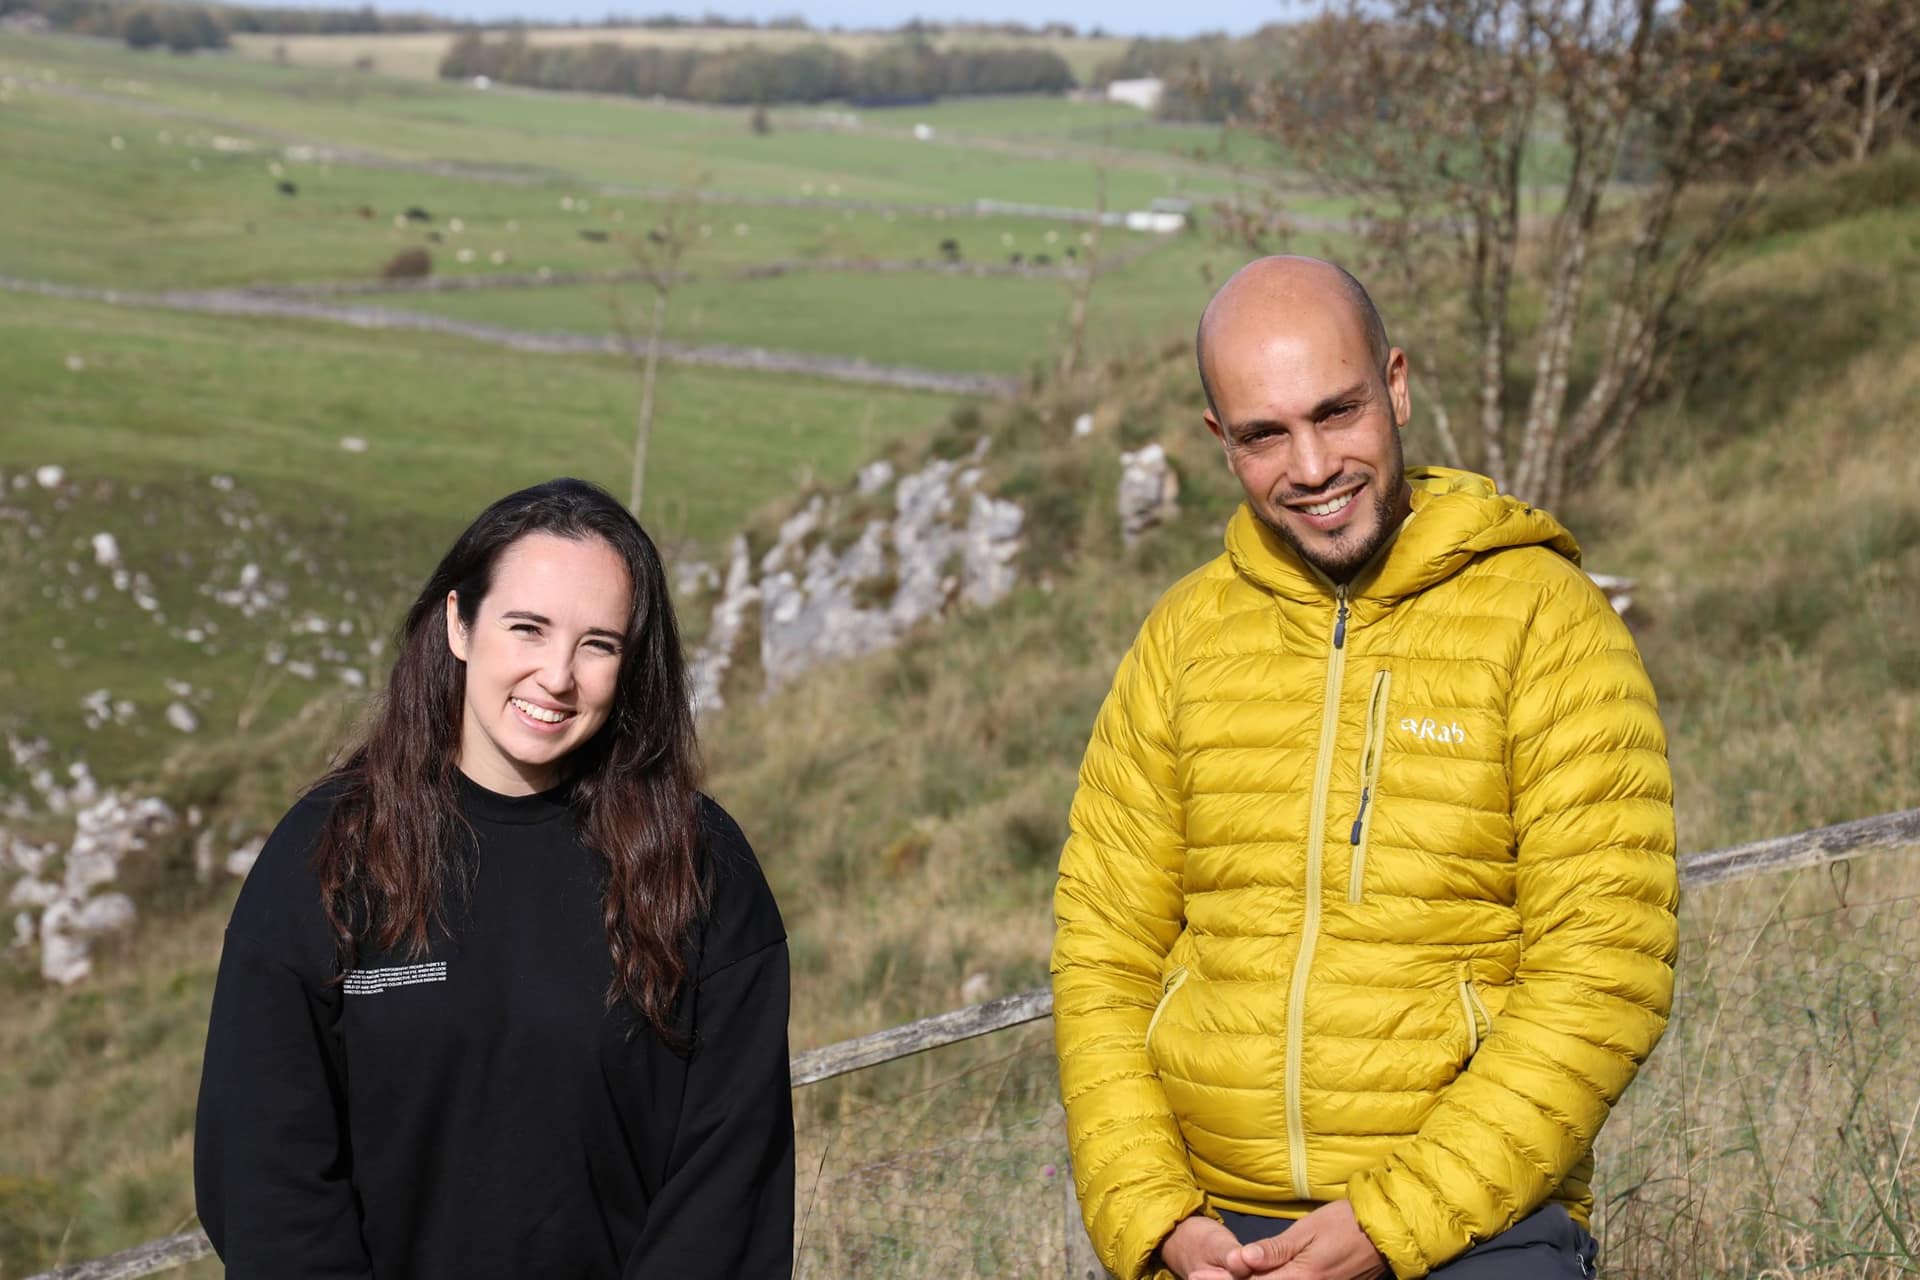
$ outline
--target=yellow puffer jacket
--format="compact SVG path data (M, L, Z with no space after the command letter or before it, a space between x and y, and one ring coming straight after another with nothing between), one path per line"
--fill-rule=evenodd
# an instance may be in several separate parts
M1056 896L1055 1021L1075 1177L1089 1231L1107 1268L1129 1280L1157 1267L1157 1245L1182 1217L1214 1207L1292 1217L1344 1197L1400 1278L1419 1277L1553 1198L1587 1222L1592 1144L1602 1122L1662 1033L1671 998L1676 892L1671 784L1654 696L1628 631L1577 566L1578 548L1558 522L1466 472L1413 470L1414 512L1387 551L1339 593L1242 507L1228 527L1226 554L1175 585L1155 609L1119 669L1084 759Z

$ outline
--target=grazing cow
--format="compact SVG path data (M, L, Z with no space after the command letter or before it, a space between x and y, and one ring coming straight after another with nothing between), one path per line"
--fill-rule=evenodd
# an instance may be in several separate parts
M1019 252L1015 252L1009 255L1009 261L1011 265L1018 266L1023 265L1025 258L1023 253Z
M597 229L583 228L578 231L579 238L592 243L605 243L609 238L608 231Z
M375 211L370 205L361 205L357 211L359 216L364 220L372 220L375 216Z
M291 197L297 196L298 192L297 184L289 180L282 179L277 182L277 189L280 194Z
M433 222L433 217L429 211L417 205L408 207L403 214L408 221L423 222Z
M1079 255L1076 247L1070 246L1065 249L1065 256L1070 260L1077 260Z
M1034 266L1043 267L1051 265L1051 259L1049 255L1045 254L1036 254L1032 261Z
M939 245L939 250L943 258L950 263L958 263L961 258L961 251L956 239L948 238L942 240Z

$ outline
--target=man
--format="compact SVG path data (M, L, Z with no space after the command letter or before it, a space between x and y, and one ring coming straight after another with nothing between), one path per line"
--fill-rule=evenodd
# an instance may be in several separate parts
M1090 1234L1105 1265L1124 1280L1150 1275L1188 1280L1353 1280L1384 1275L1513 1280L1590 1275L1591 1146L1604 1119L1662 1033L1670 1002L1676 887L1670 777L1654 697L1629 633L1578 567L1575 541L1553 518L1463 471L1403 470L1400 430L1410 416L1406 363L1358 282L1327 262L1280 256L1250 263L1208 305L1196 342L1209 426L1246 494L1219 556L1166 593L1122 662L1085 754L1056 896L1055 1023L1075 1176Z

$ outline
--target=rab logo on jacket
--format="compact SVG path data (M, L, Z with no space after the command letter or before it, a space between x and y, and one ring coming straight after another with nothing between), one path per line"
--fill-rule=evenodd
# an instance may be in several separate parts
M1465 731L1457 721L1441 725L1430 717L1425 719L1407 718L1400 720L1400 729L1418 739L1449 744L1464 743L1466 735Z
M377 995L391 988L431 983L446 982L448 965L443 961L353 970L346 974L343 983L344 993L348 995Z

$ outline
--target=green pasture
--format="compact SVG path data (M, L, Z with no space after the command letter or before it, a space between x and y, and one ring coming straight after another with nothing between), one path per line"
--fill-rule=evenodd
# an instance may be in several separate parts
M1048 365L1068 334L1071 282L1059 279L928 277L917 274L799 273L758 280L703 279L685 284L673 291L667 335L676 341L780 348L957 372L986 371L1017 373ZM1097 281L1089 331L1094 352L1113 353L1178 332L1206 302L1209 279L1222 280L1238 261L1195 242L1180 242ZM614 329L614 291L603 285L386 296L382 305L519 328L603 333ZM643 313L648 295L637 286L625 286L618 294L631 315ZM1038 236L1015 243L1045 244Z
M60 39L0 36L0 75L15 78L14 100L47 86L46 72L67 88L145 104L159 128L198 125L260 142L299 142L365 149L396 158L482 165L605 184L680 184L699 174L704 186L756 195L795 195L806 185L838 184L845 199L905 203L953 203L985 198L1078 207L1097 202L1095 167L999 149L811 130L755 135L748 127L749 112L500 88L482 91L463 84L427 84L361 73L285 67L220 54L176 58ZM1110 165L1106 178L1110 206L1128 209L1169 194L1221 194L1232 186L1229 174L1168 170L1145 155L1136 168Z
M619 360L530 357L453 339L379 336L325 326L198 317L0 295L0 363L9 392L0 455L13 521L0 521L0 628L29 660L8 664L0 679L9 714L109 776L148 773L180 736L157 722L168 678L192 682L202 718L229 723L251 704L270 723L339 681L338 667L377 668L365 641L386 631L435 558L474 511L511 488L566 473L588 477L626 494L637 379ZM662 373L644 520L673 556L706 552L762 504L816 480L838 482L894 438L927 432L953 404L950 398L801 379L667 366ZM288 608L249 621L208 593L233 588L248 561L289 586ZM79 697L99 687L146 707L138 728L95 736L78 722ZM92 535L113 534L128 570L148 574L148 609L93 559ZM317 678L304 682L261 667L263 647L275 640L319 664ZM289 615L323 614L336 630L321 638L287 632ZM54 463L68 474L59 490L43 490L29 472ZM346 437L365 441L363 453L342 448Z
M1005 95L946 99L929 105L860 111L859 117L865 126L908 129L920 122L965 138L984 136L1013 139L1032 146L1053 142L1089 147L1132 149L1225 165L1272 162L1266 144L1244 132L1212 124L1165 122L1129 104L1052 95Z
M10 199L0 204L0 273L80 284L147 289L370 279L395 252L413 246L428 246L439 276L607 270L633 265L623 244L582 238L645 233L665 212L658 201L601 197L563 180L522 186L321 161L271 146L243 152L216 150L209 132L148 120L113 106L36 94L20 97L0 117L0 168L10 175ZM1081 232L1079 224L1010 217L940 217L818 206L796 207L704 203L688 216L695 239L685 269L707 275L735 273L759 262L820 259L938 259L941 240L954 237L969 260L1004 261L1010 248L1059 255ZM1105 242L1114 253L1155 241L1142 234L1110 231ZM793 194L828 201L832 184L806 184ZM429 211L431 224L395 222L412 205ZM281 180L295 184L297 195L281 194Z

